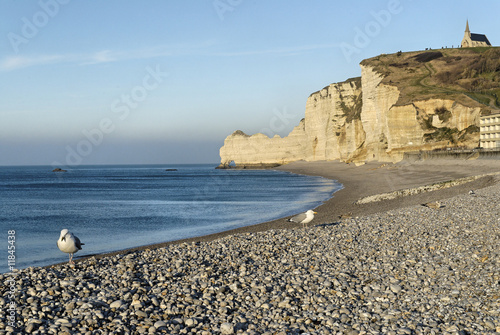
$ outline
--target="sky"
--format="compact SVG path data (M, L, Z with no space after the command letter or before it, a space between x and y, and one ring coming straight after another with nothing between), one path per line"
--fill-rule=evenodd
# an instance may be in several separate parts
M472 33L485 33L493 45L500 45L500 1L428 0L368 0L346 1L320 0L277 0L273 1L243 0L84 0L0 0L0 165L47 165L69 167L91 164L148 164L219 163L219 150L226 137L236 130L251 134L262 132L269 136L286 136L304 116L306 99L310 94L332 83L360 76L359 61L379 54L457 46L462 40L467 18Z

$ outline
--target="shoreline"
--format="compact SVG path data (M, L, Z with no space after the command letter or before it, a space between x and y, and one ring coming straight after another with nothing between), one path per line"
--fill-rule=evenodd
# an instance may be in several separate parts
M413 162L404 161L397 163L370 162L360 166L334 161L320 161L312 162L298 161L276 167L272 169L303 175L317 176L338 181L342 185L341 189L332 194L331 198L315 209L318 213L308 227L324 224L330 224L344 218L363 216L444 199L468 192L472 189L480 189L500 182L500 160L472 160L450 159L436 159ZM86 255L73 259L76 263L93 258L99 259L152 249L163 248L167 246L188 243L210 242L225 237L238 234L262 232L274 229L284 229L299 228L299 224L287 222L289 216L265 222L206 235L146 245L99 254ZM356 203L362 198L415 188L479 175L483 175L472 181L446 188L409 195L362 204ZM67 264L62 262L45 266L42 268L50 268Z

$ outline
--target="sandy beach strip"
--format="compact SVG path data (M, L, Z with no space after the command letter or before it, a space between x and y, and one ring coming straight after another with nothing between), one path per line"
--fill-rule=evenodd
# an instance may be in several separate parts
M319 176L337 180L343 185L343 189L334 193L333 197L317 208L318 215L314 222L329 221L337 217L361 216L448 198L457 195L476 189L491 185L499 180L500 168L500 159L481 159L473 160L451 159L436 159L411 162L403 161L395 164L389 163L371 162L360 166L334 161L306 162L300 161L278 167L277 169L300 174ZM358 201L366 197L404 190L410 190L424 186L443 183L469 177L481 177L453 187L444 187L435 191L425 192L410 196L403 196L390 200L374 202L360 205Z
M19 271L13 285L7 274L0 275L3 285L0 301L0 333L114 334L138 333L231 334L235 333L260 334L340 333L345 334L468 334L500 332L500 207L499 160L458 161L451 160L390 164L371 163L359 167L337 162L298 162L278 168L289 172L323 176L339 180L345 187L315 210L319 213L309 228L301 229L281 219L223 233L82 259L73 267L65 264L47 268L30 268ZM460 185L412 195L360 204L355 203L364 197L450 181L471 176L483 176ZM419 204L440 200L443 208L431 209ZM9 316L13 316L17 326L9 325ZM13 300L14 312L8 310Z

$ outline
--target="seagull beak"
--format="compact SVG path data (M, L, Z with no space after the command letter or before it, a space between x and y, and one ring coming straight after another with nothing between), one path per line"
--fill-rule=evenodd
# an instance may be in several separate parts
M315 214L319 214L317 212L313 212Z

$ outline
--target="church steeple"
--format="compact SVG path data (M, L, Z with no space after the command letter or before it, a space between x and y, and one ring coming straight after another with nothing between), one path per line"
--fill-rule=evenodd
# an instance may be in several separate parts
M484 34L471 33L469 27L468 19L467 18L466 25L466 29L464 35L464 37L461 43L461 47L489 47L492 45Z

